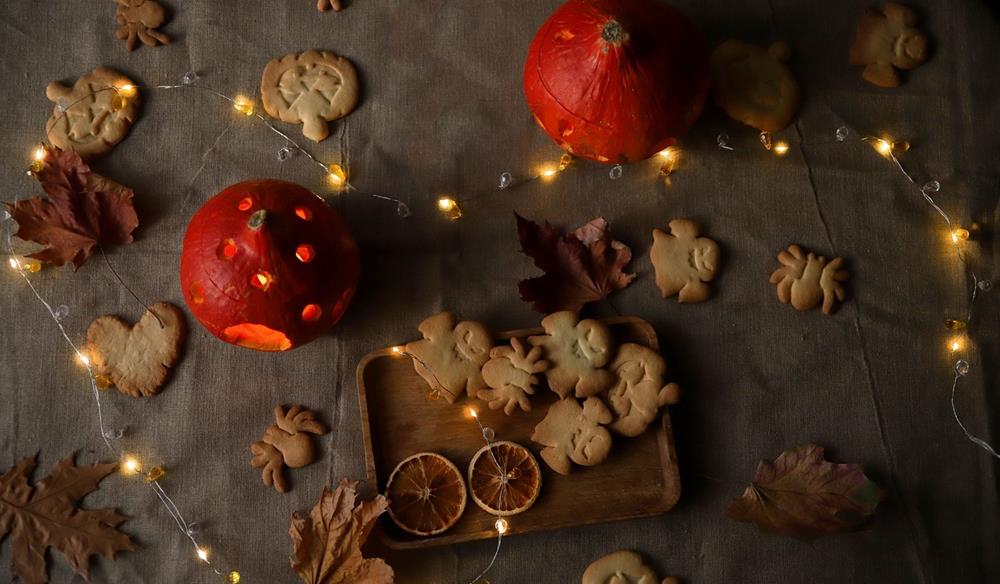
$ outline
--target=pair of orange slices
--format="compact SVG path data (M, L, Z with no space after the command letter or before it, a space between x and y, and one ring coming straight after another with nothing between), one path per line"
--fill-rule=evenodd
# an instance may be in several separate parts
M385 494L389 500L388 515L403 531L420 536L437 535L452 527L461 518L466 506L467 492L481 509L495 516L505 517L524 512L535 503L541 488L541 470L534 456L524 446L508 441L500 441L486 445L473 456L468 468L468 489L460 471L451 461L436 453L425 452L412 455L398 464L389 477Z

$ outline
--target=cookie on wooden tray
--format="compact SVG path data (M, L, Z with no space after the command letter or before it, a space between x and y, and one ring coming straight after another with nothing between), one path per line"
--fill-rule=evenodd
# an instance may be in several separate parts
M542 347L550 366L546 373L546 378L551 389L562 398L573 395L582 398L598 394L611 386L615 380L614 375L603 368L611 361L614 349L614 342L608 327L599 321L587 319L581 321L574 311L561 311L546 316L541 322L546 334L529 337L528 342L535 347Z
M656 274L656 283L664 299L677 294L679 303L697 303L708 299L710 295L710 288L707 283L715 277L719 264L719 246L712 240L705 237L699 237L700 229L695 222L684 219L675 219L669 222L670 234L658 229L653 229L653 243L649 254Z
M887 2L882 10L867 8L858 25L855 41L850 50L849 59L851 64L864 66L862 77L871 84L886 88L897 87L902 83L897 69L904 70L913 69L926 61L928 57L928 40L926 35L915 27L917 20L913 11L902 4Z
M840 256L829 261L823 256L818 256L811 252L806 253L797 245L793 244L778 254L778 260L782 265L771 274L769 281L777 287L777 296L782 303L790 304L799 311L809 310L821 304L824 315L829 315L835 310L838 302L843 302L846 298L846 293L843 283L849 279L849 273L843 267L844 260Z
M138 92L132 90L127 97L123 91L114 88L135 87L134 83L126 77L107 68L99 67L77 79L71 88L57 81L50 82L46 90L47 98L56 104L46 126L46 137L56 146L64 150L73 150L83 158L88 159L104 155L125 138L138 117L140 98Z
M474 397L479 390L488 388L482 374L483 365L488 361L493 344L491 335L483 324L470 321L456 322L455 316L449 312L442 312L424 320L418 327L424 338L407 344L404 351L412 356L416 372L449 403L453 403L467 393Z
M264 109L271 116L284 122L303 124L303 135L318 143L329 136L328 122L344 117L354 109L359 100L359 86L356 72L352 63L345 58L326 51L309 50L301 53L293 53L271 61L266 66L262 75L261 88Z
M597 397L588 397L582 406L575 398L568 397L550 405L545 417L534 429L531 440L546 447L539 453L548 466L558 473L566 475L572 471L572 462L582 466L594 466L604 461L610 453L612 442L611 434L602 425L612 422L612 414L604 403Z
M786 63L790 55L790 48L784 42L777 42L763 48L737 40L730 40L717 47L711 57L712 93L715 101L729 117L763 131L776 132L786 127L791 121L798 108L801 98L801 90L792 72Z
M156 303L133 325L114 315L101 316L93 321L87 329L87 352L95 375L118 388L121 393L134 397L149 397L157 394L166 382L170 371L180 358L182 346L186 335L186 325L183 311L171 303Z
M617 433L629 437L634 437L643 433L651 422L655 420L661 407L667 405L676 403L679 399L679 386L675 383L664 384L664 375L666 371L666 362L660 354L647 347L632 343L622 344L610 368L617 374L617 384L606 394L606 400L615 418L608 427Z
M490 353L490 360L483 366L482 373L484 381L491 388L477 391L477 397L481 400L486 401L492 410L503 408L506 415L511 415L519 408L526 412L531 411L530 396L534 395L536 386L539 380L537 374L545 372L550 366L549 362L542 359L543 349L537 346L529 350L521 340L512 337L509 346L494 347Z

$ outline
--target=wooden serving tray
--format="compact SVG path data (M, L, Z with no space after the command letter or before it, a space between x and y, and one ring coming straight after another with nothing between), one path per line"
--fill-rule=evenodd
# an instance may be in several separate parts
M653 424L641 437L627 438L614 435L611 454L602 464L592 467L575 466L571 474L564 476L550 470L538 454L543 447L530 441L530 435L558 396L542 383L532 400L532 411L506 416L502 410L490 410L484 402L460 400L454 404L428 398L429 386L414 370L411 358L393 355L389 348L367 354L358 365L357 376L368 479L383 493L388 476L399 462L412 454L425 451L437 452L452 461L466 476L470 459L485 444L477 424L465 414L468 405L475 405L483 425L493 429L497 440L510 440L528 447L536 455L543 472L541 493L532 509L509 518L509 535L662 514L672 508L680 496L680 482L669 414L663 407L662 424ZM411 535L398 528L387 515L383 515L381 537L391 549L417 549L496 537L495 517L480 509L470 498L460 521L441 535L426 537ZM633 342L658 350L657 335L650 324L634 316L604 319L618 343ZM541 328L500 333L499 340L545 333Z

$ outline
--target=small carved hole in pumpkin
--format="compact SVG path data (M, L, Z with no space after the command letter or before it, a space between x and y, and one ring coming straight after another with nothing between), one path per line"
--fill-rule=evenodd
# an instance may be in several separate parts
M303 308L301 316L303 321L310 322L316 322L322 315L322 308L316 304L308 304Z
M253 200L249 197L245 197L239 201L237 206L238 210L243 211L249 211L253 206Z
M283 332L272 329L264 325L253 323L244 323L232 326L223 329L222 336L226 341L243 347L264 351L285 351L292 347L291 341Z
M297 206L294 211L296 216L301 219L305 221L311 221L313 217L313 212L309 209L303 206Z
M313 246L309 244L300 244L296 249L295 255L298 260L303 263L311 263L315 257L315 252Z
M234 240L230 238L222 241L219 246L217 252L219 259L226 260L231 260L236 256L238 249Z
M267 271L260 271L251 276L251 285L261 290L266 292L273 282L273 277Z
M199 282L195 282L191 284L189 291L191 299L194 304L203 304L205 300L204 295L204 288Z

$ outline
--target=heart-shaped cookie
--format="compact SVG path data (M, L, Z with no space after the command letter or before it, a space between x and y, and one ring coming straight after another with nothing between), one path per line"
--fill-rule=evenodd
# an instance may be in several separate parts
M87 331L88 352L95 374L105 377L123 393L135 397L156 395L167 380L169 370L179 359L183 342L186 336L186 325L182 310L170 303L156 303L144 314L137 324L133 325L114 315L102 316L93 321Z

